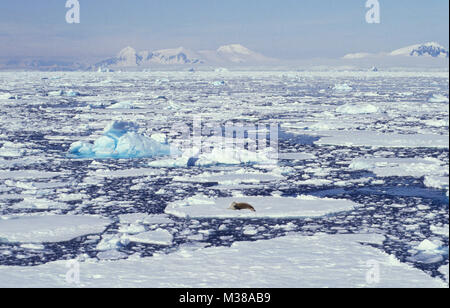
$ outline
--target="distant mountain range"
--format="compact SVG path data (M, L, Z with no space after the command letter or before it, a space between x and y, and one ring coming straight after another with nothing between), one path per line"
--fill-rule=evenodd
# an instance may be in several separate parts
M228 45L223 46L214 51L194 51L181 47L173 49L166 49L154 51L142 51L138 52L131 47L127 47L120 51L115 57L104 60L95 64L93 68L112 68L135 67L143 67L155 65L180 65L209 64L211 65L218 64L222 65L227 64L268 64L277 60L266 57L239 44Z
M249 49L239 44L220 46L217 50L208 50L194 51L182 47L152 51L137 51L131 47L123 48L116 56L94 63L84 63L67 60L41 59L0 59L0 70L32 70L55 71L81 71L85 70L108 71L118 69L141 69L154 66L194 66L203 65L220 67L235 66L247 66L258 65L265 66L278 65L290 67L299 61L286 61L270 58ZM435 42L430 43L418 44L398 49L391 52L369 53L350 53L339 59L314 59L316 64L327 63L333 63L338 66L343 62L355 61L351 65L364 62L368 65L399 65L403 67L409 67L423 61L428 65L441 67L443 63L434 59L449 59L449 50ZM310 60L303 60L304 66L314 62Z
M395 50L391 52L385 53L351 53L344 56L343 59L358 59L380 57L394 57L398 56L407 57L421 57L444 58L449 58L449 51L439 44L435 42L428 42L430 43L418 44L409 46Z

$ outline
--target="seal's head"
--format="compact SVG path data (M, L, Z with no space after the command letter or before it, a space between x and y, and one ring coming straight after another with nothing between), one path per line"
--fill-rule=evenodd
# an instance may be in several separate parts
M236 210L237 208L237 204L238 206L237 202L232 202L229 208L230 209Z

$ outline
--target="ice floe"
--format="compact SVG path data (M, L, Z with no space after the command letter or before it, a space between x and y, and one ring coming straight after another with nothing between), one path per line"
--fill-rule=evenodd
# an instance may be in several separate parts
M199 195L187 199L170 203L165 209L165 213L180 217L203 218L281 218L316 217L339 212L352 210L359 205L349 200L337 199L321 198L310 196L300 196L296 198L282 197L248 197L211 199L204 196ZM229 209L230 204L235 201L249 203L255 207L256 212L246 211L236 211Z
M257 152L244 149L232 148L227 149L217 148L213 148L211 152L201 153L197 150L187 150L178 158L174 159L160 160L149 163L149 166L154 167L207 167L217 165L230 165L253 164L263 164L274 165L277 161L272 158L273 150L269 149Z
M367 170L371 171L379 177L405 176L418 177L422 177L428 175L444 175L449 173L444 167L445 163L437 159L433 158L419 159L421 158L357 158L350 164L349 168L355 170Z
M380 133L368 131L318 131L313 134L320 137L320 140L313 142L318 145L329 145L352 146L384 147L391 147L395 148L399 147L412 148L418 147L429 148L449 148L449 135L425 134L402 134Z
M85 235L101 233L112 222L108 219L95 216L55 215L36 215L32 216L4 216L0 217L0 241L4 241L14 243L33 243L56 242L68 241L77 237Z
M336 108L336 112L346 114L354 114L352 115L359 114L366 114L375 113L379 112L379 108L371 104L346 104Z
M162 245L167 246L172 244L173 237L171 233L164 229L158 228L158 229L141 233L134 235L130 235L126 237L130 242L149 244Z
M332 88L334 91L341 92L348 92L353 90L353 89L350 85L346 84L337 84Z
M297 235L293 235L265 241L233 243L231 247L191 248L187 246L172 254L158 254L148 258L133 257L126 260L118 260L113 262L88 259L80 263L80 287L229 287L310 287L433 287L446 288L447 284L438 278L433 278L421 271L398 261L378 249L361 243L379 244L384 240L384 236L364 235L328 235L322 234L308 237ZM0 287L68 287L75 286L66 281L67 261L58 261L35 267L14 267L0 266ZM106 259L119 257L105 255Z

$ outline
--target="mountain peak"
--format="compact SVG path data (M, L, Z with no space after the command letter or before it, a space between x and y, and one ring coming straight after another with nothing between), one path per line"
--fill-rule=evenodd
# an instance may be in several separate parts
M231 45L227 45L219 47L217 50L218 53L233 53L245 55L251 55L253 52L247 48L240 44L229 44Z
M449 52L444 47L439 44L435 42L428 42L428 43L412 45L399 49L393 51L389 55L396 56L421 56L442 57L449 57Z

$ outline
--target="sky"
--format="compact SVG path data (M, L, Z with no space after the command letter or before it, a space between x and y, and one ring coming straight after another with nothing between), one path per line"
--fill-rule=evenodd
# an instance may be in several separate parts
M0 0L0 58L36 57L53 58L97 59L113 56L126 46L131 46L138 50L155 50L182 46L194 50L212 50L227 44L238 43L270 57L282 59L337 58L349 53L358 52L377 52L390 51L413 44L435 41L448 48L449 44L449 0L379 0L381 24L367 24L365 17L368 10L365 6L366 0L132 0L80 0L80 24L68 24L65 17L68 10L65 6L66 0L16 0L12 1Z

